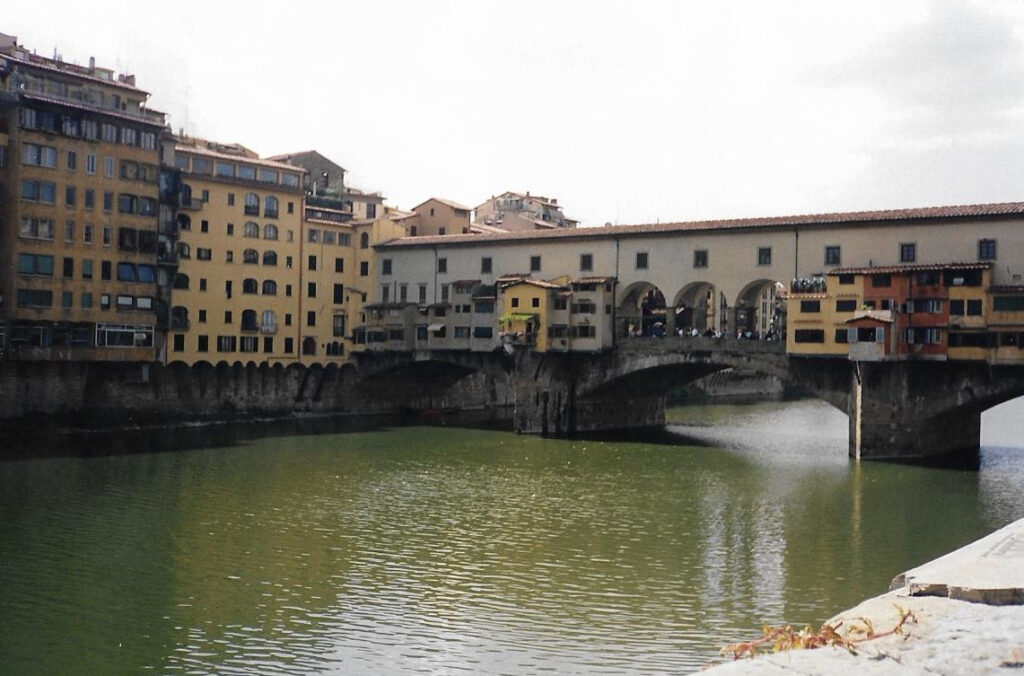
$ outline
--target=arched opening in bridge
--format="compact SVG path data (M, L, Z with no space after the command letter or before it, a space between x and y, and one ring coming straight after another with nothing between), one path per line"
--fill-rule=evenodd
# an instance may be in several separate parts
M785 287L780 281L761 279L750 283L738 294L733 311L733 326L747 338L783 338L785 330L785 305L782 292Z
M653 336L664 335L670 328L665 296L657 286L648 282L635 282L624 289L621 300L617 306L615 334L620 337L641 336Z
M715 286L709 282L697 281L684 286L676 295L670 313L672 320L671 324L673 329L687 333L695 331L700 334L719 330L719 317Z

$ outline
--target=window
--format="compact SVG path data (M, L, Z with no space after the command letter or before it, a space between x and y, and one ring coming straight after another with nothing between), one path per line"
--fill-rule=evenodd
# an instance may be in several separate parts
M23 216L21 222L19 232L19 237L26 238L48 240L52 241L54 238L54 233L55 225L53 219Z
M185 345L185 334L174 334L173 339L173 348L172 348L174 352L180 352L184 351Z
M233 178L235 174L235 165L228 162L216 161L214 170L216 175L222 177Z
M243 236L249 238L259 238L260 233L260 229L258 224L254 222L248 222L244 224Z
M829 265L832 266L841 264L841 247L836 245L825 246L825 265Z
M86 280L91 280L93 277L94 269L94 265L92 259L84 259L82 262L82 278Z
M90 292L82 292L81 297L80 304L83 309L91 309L93 305L93 294Z
M114 178L116 171L116 161L114 157L108 157L110 156L104 158L104 176L107 178Z
M172 289L183 290L188 290L190 287L190 280L187 274L180 273L176 273L172 285Z
M708 250L694 250L693 268L704 268L708 267Z
M271 183L276 184L278 181L278 171L262 168L258 168L257 180L264 183Z
M794 331L794 343L824 343L824 330L820 329L798 329Z
M392 259L382 259L382 266L381 275L392 275Z
M276 252L272 251L265 251L263 255L263 265L270 266L277 266L277 256Z
M980 239L978 242L978 256L979 260L996 260L997 256L997 244L995 239Z
M649 261L649 257L647 252L636 252L636 269L648 269Z
M66 279L72 279L74 276L74 258L70 257L63 257L63 263L62 267L63 277Z
M119 209L119 213L131 214L136 212L136 202L137 198L135 196L127 194L120 194L118 198Z
M275 281L271 280L265 280L262 284L262 295L277 295L277 285Z
M105 246L110 246L112 242L112 226L103 226L102 233L102 244Z
M320 240L320 230L311 228L307 232L307 241L311 243L318 243Z
M226 257L225 259L227 263L229 263L233 262L233 252L232 250L228 250L227 252L226 250Z
M258 291L258 284L256 279L252 278L247 278L243 280L242 289L242 294L256 294Z
M116 126L111 124L103 123L101 126L101 136L103 141L110 142L117 142L118 138L118 131Z
M23 289L17 289L17 307L52 307L53 302L52 291L45 290Z
M270 224L264 225L264 239L269 240L278 240L278 229L276 225Z
M226 226L226 234L229 236L233 236L234 232L234 224L229 222Z
M72 220L67 220L65 224L65 233L64 237L66 242L74 242L75 234L75 222Z
M317 255L308 255L308 270L313 271L317 270Z
M217 341L217 352L236 352L236 336L218 336Z
M112 191L104 191L103 210L107 212L112 211L113 207L113 199L114 195Z
M196 256L197 260L212 260L212 250L209 248L197 247L196 252Z
M993 310L997 312L1019 312L1024 311L1024 296L995 296L993 299Z
M820 300L802 300L800 303L800 311L804 313L816 313L820 312Z
M437 273L447 273L447 258L442 257L437 259Z
M203 220L202 219L201 224L200 232L204 233L208 233L209 231L209 224L208 220Z
M509 300L512 302L510 303L512 308L518 308L520 303L519 302L520 299L517 297L513 297Z
M492 274L492 257L481 257L481 274Z
M757 251L757 264L763 266L772 265L772 251L771 247L759 247Z
M265 198L264 212L264 216L270 218L277 218L279 214L279 200L273 196L269 196Z
M323 243L326 245L334 245L336 242L336 233L332 231L323 231Z
M423 283L418 284L418 301L421 305L426 302L427 290L427 285Z
M247 309L242 311L241 320L241 329L244 331L255 331L259 329L259 326L257 322L257 314L255 310Z
M873 287L880 288L891 287L892 283L892 277L888 274L878 274L871 277Z
M209 336L205 335L199 335L197 338L197 352L209 352Z
M593 255L589 253L580 254L580 259L579 268L581 272L588 272L593 270Z
M18 270L19 274L46 276L52 276L54 268L54 257L50 255L28 254L23 253L19 255L19 265Z
M857 308L857 303L856 299L838 299L835 305L836 312L854 312Z
M233 315L232 311L225 311L224 314L224 323L227 324L231 324L233 321Z
M76 152L72 151L68 151L66 158L66 166L69 171L75 171L77 167L77 156Z
M244 213L247 215L259 216L259 196L254 193L247 193L245 197L244 208ZM258 235L258 229L257 231L257 237Z
M316 311L307 311L307 320L306 324L310 327L316 327Z
M136 271L135 267L132 263L122 262L117 263L117 281L124 282L133 282L137 280Z
M75 204L77 195L75 186L66 186L65 193L65 202L66 206L73 207Z
M316 298L317 292L317 286L316 282L307 282L307 297L312 298Z
M530 256L530 272L541 272L541 266L542 260L540 255Z
M30 143L22 143L22 163L28 165L56 168L57 163L57 149L54 147L39 145Z
M253 249L247 249L243 251L243 263L250 264L259 264L259 254L257 250Z
M969 299L967 302L967 316L981 316L983 313L983 303L981 299Z
M97 156L94 154L87 154L86 161L86 165L85 169L87 174L91 175L95 175L97 171Z
M369 246L369 235L367 232L363 232L360 236L360 249L367 249Z
M199 289L202 293L207 291L207 279L205 278L200 278L199 281Z
M333 302L336 304L340 304L344 302L344 285L336 282L333 286Z
M56 183L33 180L22 180L22 200L31 201L49 204L56 204Z
M86 209L94 209L95 205L95 190L91 188L85 190L84 199L84 205Z
M334 271L337 273L344 273L344 258L335 258Z
M916 261L916 243L901 243L899 246L899 259L901 263L911 263Z
M255 168L247 165L238 165L236 170L238 178L246 180L255 180L256 176L256 172Z

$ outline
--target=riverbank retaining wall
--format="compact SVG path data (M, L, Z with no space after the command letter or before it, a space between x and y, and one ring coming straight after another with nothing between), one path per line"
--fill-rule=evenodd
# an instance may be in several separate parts
M8 428L45 425L48 421L57 427L108 427L183 421L227 420L257 417L286 417L304 413L373 414L407 411L491 409L498 415L513 403L506 385L479 371L462 376L453 388L452 382L439 383L407 378L380 378L372 382L362 381L354 368L253 365L172 365L87 362L9 362L0 362L0 423Z

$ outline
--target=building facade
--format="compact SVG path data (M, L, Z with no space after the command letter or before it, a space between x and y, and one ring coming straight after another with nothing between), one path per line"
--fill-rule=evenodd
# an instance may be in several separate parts
M160 220L176 202L173 182L162 174L165 115L146 108L148 93L136 87L134 78L95 65L79 66L37 56L18 45L15 38L0 34L0 350L10 358L74 360L154 361L161 356L170 272L158 266Z
M182 179L182 206L178 215L177 272L173 282L169 362L298 363L301 349L300 323L303 317L300 270L303 263L302 228L304 170L284 163L262 160L242 148L219 145L192 139L178 139L174 157Z

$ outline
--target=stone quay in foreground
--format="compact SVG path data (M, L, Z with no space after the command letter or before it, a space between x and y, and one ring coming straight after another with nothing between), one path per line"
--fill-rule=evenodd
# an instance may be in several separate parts
M717 666L707 671L716 676L735 674L801 674L807 676L841 674L1007 674L1024 668L1024 518L962 548L895 577L888 593L868 600L828 621L832 626L842 621L845 628L868 619L879 634L899 622L899 608L913 613L917 621L906 625L903 635L888 636L858 644L856 655L839 647L784 652Z

